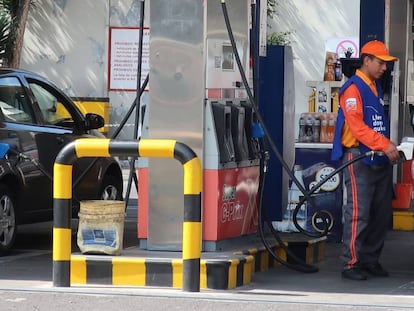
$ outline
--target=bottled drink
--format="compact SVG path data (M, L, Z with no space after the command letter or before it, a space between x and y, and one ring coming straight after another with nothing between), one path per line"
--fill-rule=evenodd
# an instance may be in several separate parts
M320 115L321 124L320 129L320 142L324 143L328 142L327 133L327 127L328 125L327 114L325 113L321 114Z
M304 142L305 140L305 118L303 114L301 114L299 121L299 134L298 141L300 142Z
M334 91L332 94L332 112L336 112L338 111L339 103L339 96L338 91Z
M341 81L342 79L342 65L339 59L337 59L335 65L335 81Z
M312 141L315 142L320 142L320 119L318 115L315 115L313 122L312 136L313 134Z
M316 106L316 88L313 88L311 94L309 95L308 104L308 111L311 112L315 112Z
M327 127L327 136L328 142L332 143L333 141L335 128L336 118L336 114L332 113L329 114L329 115Z
M311 113L310 113L306 115L305 122L305 137L304 142L312 142L313 136L313 121L314 123L313 117Z

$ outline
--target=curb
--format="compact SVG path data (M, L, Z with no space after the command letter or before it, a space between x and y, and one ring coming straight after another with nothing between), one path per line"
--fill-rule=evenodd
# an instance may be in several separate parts
M182 259L178 257L181 253L171 253L178 258L158 258L153 255L157 252L147 252L143 258L132 255L134 250L128 249L129 256L87 255L71 254L71 268L70 281L71 285L86 285L84 284L123 286L136 286L145 287L150 286L182 288L183 271L182 266ZM263 246L259 248L252 248L227 254L219 253L202 253L200 264L200 289L230 289L249 284L254 273L265 271L271 268L281 266L279 262L272 258L269 252ZM314 264L324 259L326 238L304 241L292 241L286 242L288 250L308 264ZM291 256L278 246L273 246L272 250L283 259L292 262ZM209 256L213 258L203 258Z

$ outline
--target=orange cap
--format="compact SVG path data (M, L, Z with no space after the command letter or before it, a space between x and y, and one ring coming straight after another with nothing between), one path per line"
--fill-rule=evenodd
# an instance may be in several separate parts
M372 55L384 61L394 61L398 60L398 58L390 55L388 50L383 42L377 40L373 40L366 43L361 49L361 54L367 54Z

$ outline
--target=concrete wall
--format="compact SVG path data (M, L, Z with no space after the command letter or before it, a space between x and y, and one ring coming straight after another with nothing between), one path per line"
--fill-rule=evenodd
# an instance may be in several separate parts
M135 27L139 26L140 6L140 1L135 0L37 0L30 10L28 23L25 33L24 44L20 67L42 74L54 82L71 96L82 97L109 97L111 105L111 122L109 130L110 136L126 114L136 96L136 92L109 92L107 79L108 75L108 62L109 26L116 26ZM119 138L133 138L134 113L120 134ZM143 95L143 102L147 101L147 94Z
M21 67L34 71L47 77L53 81L70 95L80 97L109 97L111 105L111 126L108 131L111 134L124 117L136 96L136 92L109 92L107 80L108 72L108 35L110 26L139 26L139 0L37 0L35 6L31 9L26 30L21 62ZM267 31L293 31L291 38L294 57L295 96L296 120L301 112L307 111L307 101L310 90L306 85L307 80L323 80L325 53L325 41L332 37L340 37L359 36L359 0L288 0L278 2L276 15L268 24L272 27ZM119 138L133 138L134 114L128 121ZM150 1L146 1L145 20L148 16ZM142 100L145 104L148 100L148 94L144 94Z
M359 37L360 13L360 0L290 0L286 1L279 1L276 8L277 12L273 19L269 21L269 25L268 32L293 31L291 36L294 59L295 94L296 124L299 117L300 113L308 111L308 96L311 90L310 88L306 86L306 81L316 81L323 80L323 76L325 63L325 46L326 40L335 37L341 38L346 37ZM296 126L296 138L298 133L298 126Z

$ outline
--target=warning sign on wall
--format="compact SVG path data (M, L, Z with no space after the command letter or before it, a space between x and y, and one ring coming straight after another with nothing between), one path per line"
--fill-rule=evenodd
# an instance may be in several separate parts
M138 86L137 81L139 45L139 28L123 27L111 27L109 30L109 54L108 89L111 91L136 91ZM150 31L148 28L144 28L143 35L141 73L141 86L149 72L149 41Z
M325 50L331 52L335 52L338 56L340 58L358 58L359 56L359 38L357 37L350 37L338 38L334 37L336 38L329 38L326 42Z

